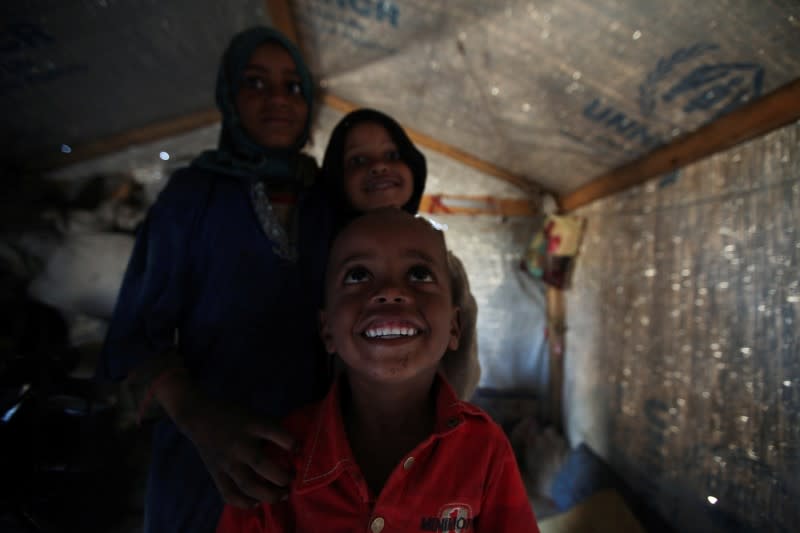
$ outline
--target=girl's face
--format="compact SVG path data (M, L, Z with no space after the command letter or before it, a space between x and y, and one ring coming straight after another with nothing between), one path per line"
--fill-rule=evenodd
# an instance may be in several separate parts
M401 207L409 201L413 193L413 176L409 167L401 158L397 147L389 133L382 125L370 121L356 124L347 134L344 145L344 189L349 202L354 209L363 212L383 207Z
M300 77L295 64L289 53L280 45L273 43L266 43L256 48L244 70L235 104L243 128L253 141L267 148L287 148L293 145L304 131L309 111L307 103L302 94Z

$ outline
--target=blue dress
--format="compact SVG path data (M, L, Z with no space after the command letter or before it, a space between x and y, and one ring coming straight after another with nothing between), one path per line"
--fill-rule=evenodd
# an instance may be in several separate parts
M274 243L266 236L251 204L248 181L191 167L175 173L152 207L137 237L108 332L99 371L101 377L118 380L153 357L157 357L176 345L190 375L212 395L248 407L267 417L279 419L293 409L310 402L324 394L324 361L318 352L314 304L320 280L309 280L307 273L326 259L312 237L320 218L303 217L302 201L299 209L301 237L310 247L299 249L299 264L287 261L273 251ZM179 531L213 531L223 505L212 480L192 443L178 431L170 419L164 418L154 428L152 462L148 481L146 531Z

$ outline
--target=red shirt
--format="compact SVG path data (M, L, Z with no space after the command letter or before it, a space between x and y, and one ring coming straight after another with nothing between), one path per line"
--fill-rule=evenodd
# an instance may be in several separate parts
M293 461L297 475L291 486L288 500L247 510L226 506L216 533L243 532L312 532L341 533L452 532L539 532L510 444L502 429L477 407L459 400L444 379L437 377L436 427L433 433L406 456L391 474L377 498L371 493L353 457L345 432L340 409L340 383L336 382L322 402L294 413L285 420L285 427L302 442Z

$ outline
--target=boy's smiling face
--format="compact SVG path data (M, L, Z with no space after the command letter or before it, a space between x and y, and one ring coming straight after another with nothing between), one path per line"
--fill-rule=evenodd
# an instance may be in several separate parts
M338 353L351 372L373 381L400 382L426 372L434 372L446 350L457 348L459 336L458 310L453 303L444 239L441 234L426 222L397 209L387 208L372 212L355 220L337 238L331 250L326 279L326 307L321 313L321 332L328 353Z

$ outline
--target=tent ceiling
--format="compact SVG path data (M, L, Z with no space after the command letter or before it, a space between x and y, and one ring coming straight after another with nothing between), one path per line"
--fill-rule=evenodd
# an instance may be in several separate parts
M28 2L4 2L0 10L4 24L0 38L1 75L0 88L0 111L3 115L2 148L4 156L29 157L59 153L62 144L75 146L160 121L179 117L212 107L217 63L232 33L265 18L262 0L235 0L230 2L175 0L166 1L104 0L63 2L56 0L36 0Z
M757 0L643 2L636 0L485 1L434 2L426 0L298 0L290 4L299 37L317 77L327 92L350 102L380 108L396 116L406 126L558 193L569 193L596 176L637 158L658 146L800 76L800 5L794 0ZM0 37L3 157L19 159L58 153L62 145L76 146L150 124L207 111L212 106L215 65L231 33L268 19L263 0L237 0L223 3L206 0L100 0L68 3L41 0L24 3L8 3L0 9L6 22Z

